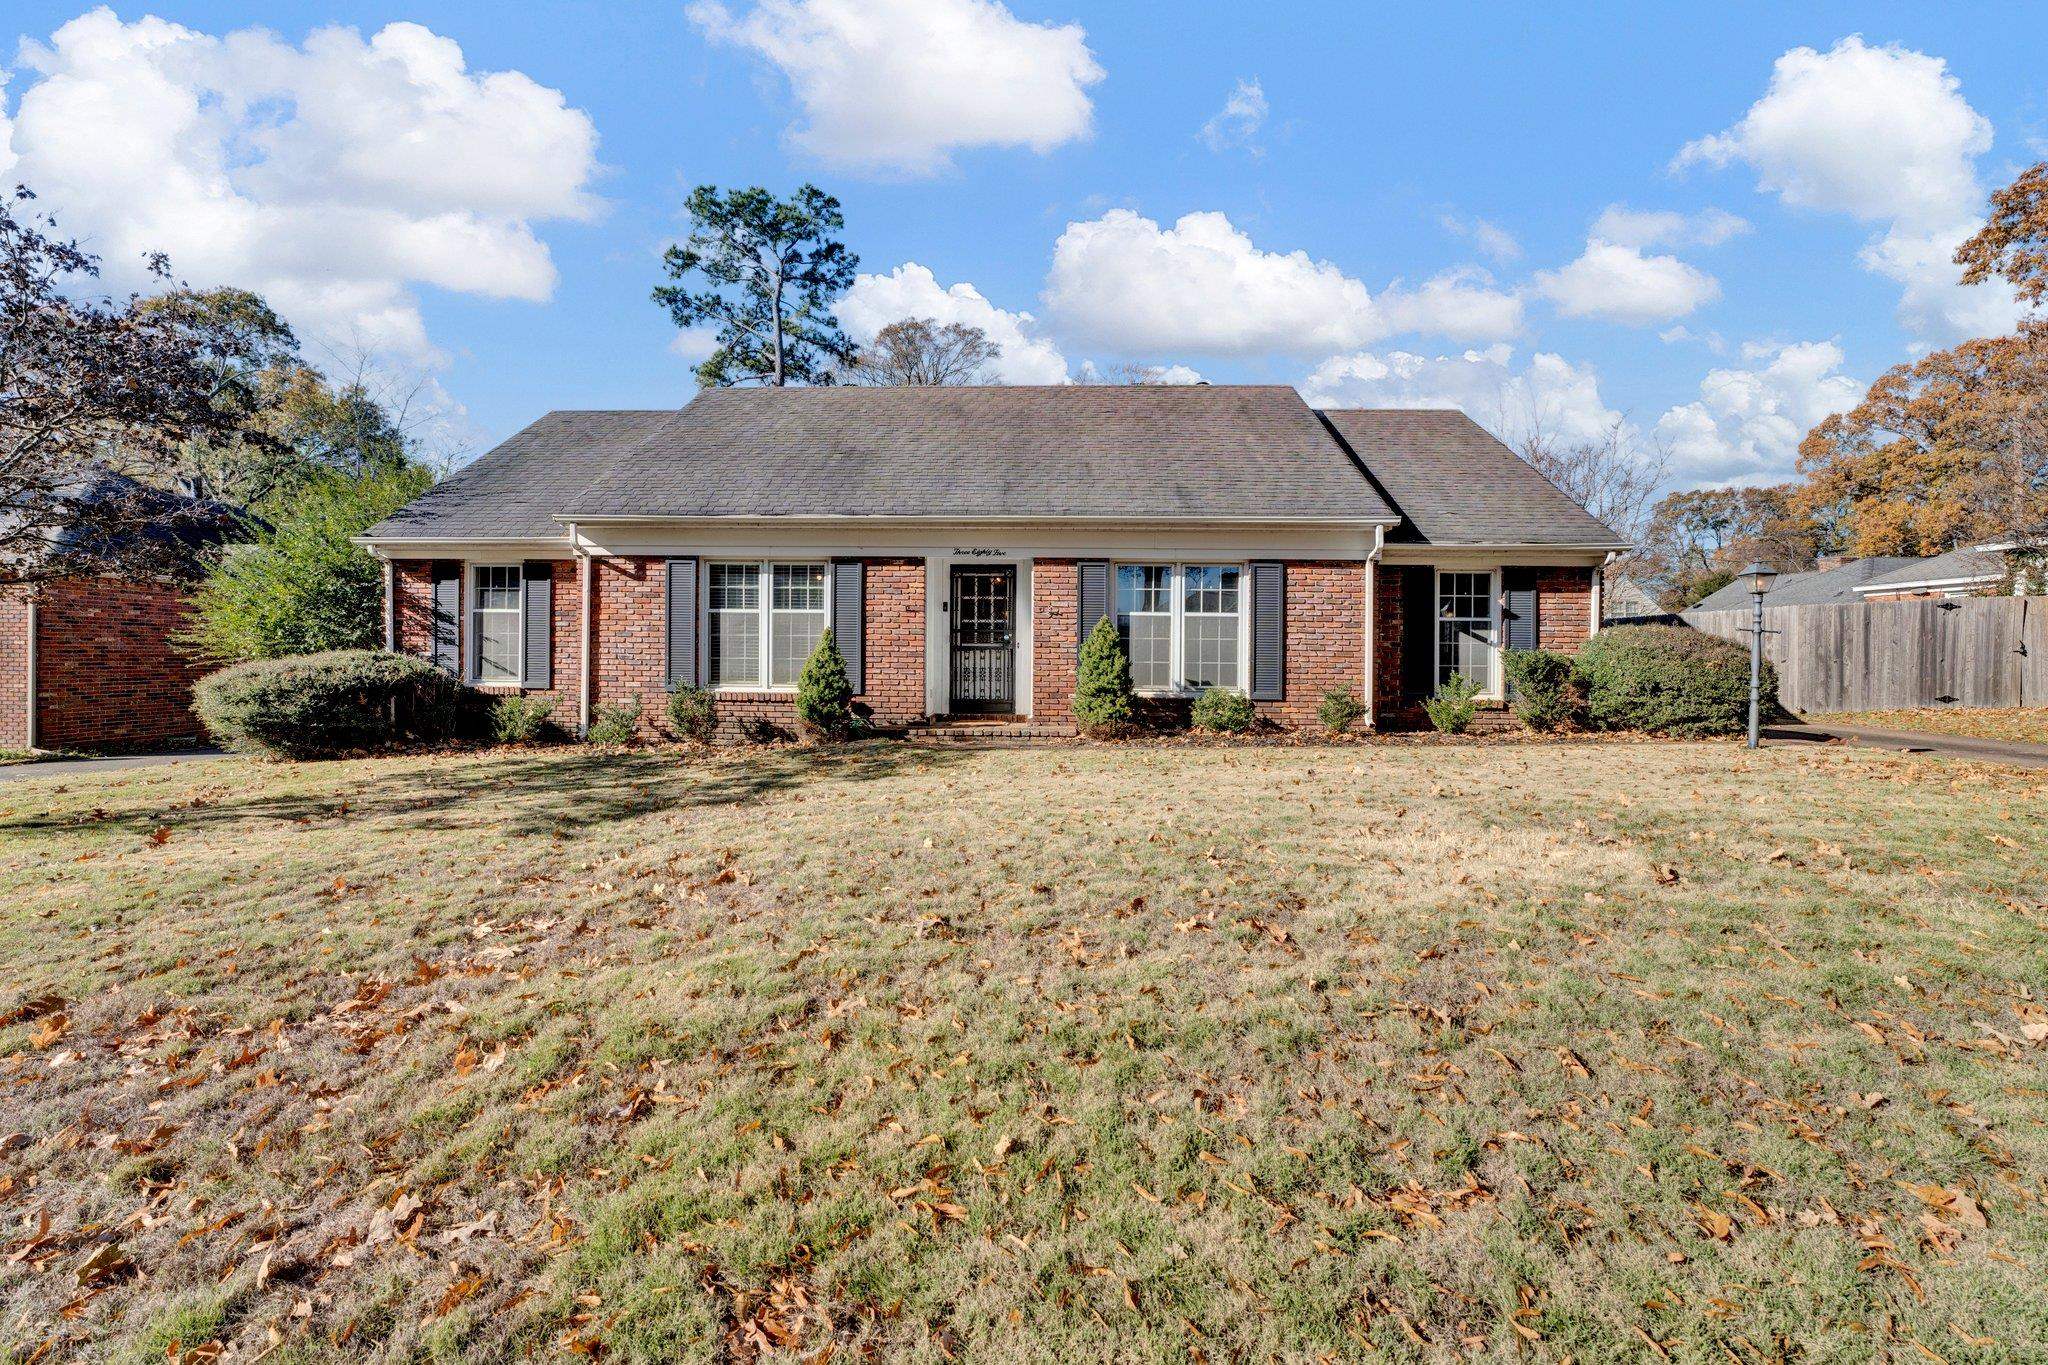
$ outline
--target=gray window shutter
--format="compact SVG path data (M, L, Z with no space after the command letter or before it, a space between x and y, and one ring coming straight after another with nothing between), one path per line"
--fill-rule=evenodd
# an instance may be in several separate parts
M1099 622L1110 612L1110 566L1104 561L1083 561L1078 564L1078 633L1077 648L1084 644Z
M666 580L667 684L671 689L701 686L699 611L699 562L694 556L666 560Z
M836 641L846 661L852 691L857 695L864 692L864 564L858 560L835 560L832 564L832 626Z
M1281 700L1284 694L1285 621L1284 570L1282 563L1266 561L1250 563L1252 613L1251 618L1251 697L1256 700Z
M1531 650L1537 648L1540 639L1536 573L1533 568L1506 568L1503 572L1503 614L1505 645L1510 650Z
M461 645L462 564L454 561L436 561L433 566L430 662L453 674L460 675Z
M530 689L552 689L552 584L553 564L549 561L526 561L523 566L524 659L523 664L523 686Z

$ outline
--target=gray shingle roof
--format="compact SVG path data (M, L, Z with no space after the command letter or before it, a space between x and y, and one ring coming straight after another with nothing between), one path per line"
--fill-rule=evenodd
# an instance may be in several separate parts
M1964 548L1925 558L1902 561L1899 566L1864 582L1872 592L1887 587L1985 577L2002 577L2006 569L2005 557L2001 553L1974 548Z
M1323 413L1409 520L1401 538L1440 544L1519 544L1623 546L1623 539L1571 500L1528 464L1462 412L1452 410L1340 409Z
M1311 519L1390 519L1394 514L1292 388L1283 386L1009 386L713 390L702 393L560 511L573 516L886 516Z
M1763 600L1766 607L1813 605L1859 601L1853 589L1902 566L1924 562L1914 557L1876 556L1853 560L1830 569L1780 574ZM1738 580L1722 587L1688 610L1704 611L1713 610L1753 609L1754 597L1744 582Z
M524 539L561 537L564 529L552 518L620 456L676 414L671 410L551 411L366 532L369 538L473 539L482 538Z

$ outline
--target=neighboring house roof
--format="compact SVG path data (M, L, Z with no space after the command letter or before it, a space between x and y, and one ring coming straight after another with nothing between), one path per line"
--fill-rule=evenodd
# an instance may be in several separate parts
M1533 467L1464 414L1457 410L1339 409L1323 413L1409 520L1398 538L1437 544L1539 544L1626 548L1625 540L1556 488Z
M679 411L552 412L365 534L371 540L559 539L564 520L720 517L886 517L1375 522L1393 527L1390 537L1450 544L1535 544L1608 548L1623 542L1462 414L1448 411L1315 413L1291 387L1198 385L708 389Z
M1766 607L1813 605L1858 601L1856 588L1901 566L1921 562L1914 557L1876 556L1846 562L1826 570L1781 573L1763 599ZM1697 611L1752 609L1755 598L1743 580L1730 582L1687 610Z
M1908 591L1923 588L1989 585L2002 580L2007 572L2006 558L1999 552L1982 548L1965 548L1930 557L1907 560L1890 571L1859 584L1856 590L1860 594Z
M1283 386L1129 386L843 387L706 390L560 511L568 517L854 516L877 517L1392 520L1395 515L1291 388Z
M1604 619L1661 615L1662 610L1653 594L1627 574L1609 573L1604 577L1601 595L1601 608Z

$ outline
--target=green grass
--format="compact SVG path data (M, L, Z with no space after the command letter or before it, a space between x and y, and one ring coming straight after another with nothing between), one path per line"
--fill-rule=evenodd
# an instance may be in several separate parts
M1878 753L1708 744L1379 742L1325 749L1135 746L953 751L884 746L724 755L559 750L280 767L230 760L0 785L0 1139L0 1300L15 1356L155 1358L215 1341L281 1359L516 1360L600 1348L614 1361L837 1355L919 1360L1443 1358L1520 1352L1532 1360L2025 1361L2048 1336L2048 913L2040 871L2048 779L2000 768ZM78 1269L110 1242L133 1267L81 1285Z

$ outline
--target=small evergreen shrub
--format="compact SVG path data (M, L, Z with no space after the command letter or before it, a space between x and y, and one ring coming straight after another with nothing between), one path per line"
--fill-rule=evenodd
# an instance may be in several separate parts
M1211 687L1202 692L1193 702L1190 719L1195 728L1220 733L1241 733L1251 728L1256 718L1255 709L1250 699L1242 693L1221 688Z
M714 738L717 727L717 718L713 694L706 688L679 686L670 693L668 704L669 719L678 736L695 742L708 743Z
M1322 697L1318 710L1318 717L1326 732L1332 735L1343 734L1366 713L1362 703L1350 690L1339 688L1327 691Z
M620 746L632 743L636 737L644 707L644 700L637 694L630 703L596 705L586 733L586 741L592 745Z
M845 659L838 646L833 631L828 626L799 676L796 709L799 721L810 733L827 740L836 741L846 739L851 731L853 716L851 705L853 695Z
M1577 668L1586 683L1591 723L1599 728L1689 737L1742 733L1747 727L1750 653L1746 645L1683 627L1662 624L1622 626L1599 631L1578 651ZM1767 714L1778 711L1776 670L1765 660L1761 681L1762 704Z
M463 730L466 715L472 714L474 694L443 670L417 658L374 650L338 650L238 664L200 678L194 689L194 709L210 734L222 745L235 751L287 759L313 759L450 740Z
M1115 732L1131 725L1134 715L1134 689L1128 657L1123 647L1113 617L1105 616L1089 634L1080 653L1074 708L1077 724L1087 733Z
M1513 712L1531 731L1556 732L1579 727L1586 719L1586 695L1572 658L1551 650L1508 650L1503 656L1503 665L1513 693Z
M548 732L553 705L551 697L507 695L496 698L489 711L489 727L492 738L501 744L523 744L535 742Z
M1423 707L1433 726L1440 732L1450 734L1464 733L1470 726L1477 712L1476 698L1481 689L1480 684L1462 674L1455 674L1439 684L1433 696L1424 700Z

